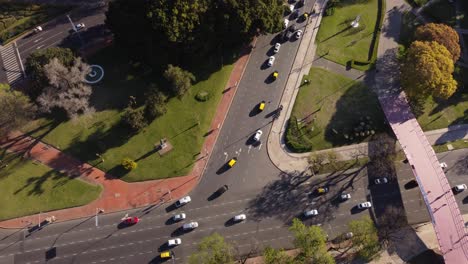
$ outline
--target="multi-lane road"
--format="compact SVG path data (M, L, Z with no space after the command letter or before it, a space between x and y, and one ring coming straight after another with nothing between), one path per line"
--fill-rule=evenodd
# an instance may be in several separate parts
M175 263L185 263L189 255L195 251L198 242L207 235L218 232L235 245L236 252L245 253L256 247L267 245L275 247L292 247L292 237L287 228L292 218L299 217L307 209L317 209L320 215L304 220L308 224L321 225L331 238L345 231L349 221L367 215L379 215L388 205L403 206L407 212L408 220L413 223L428 220L425 204L421 200L418 188L407 188L407 183L412 177L409 165L401 163L396 166L397 177L386 184L377 186L371 183L377 175L368 175L367 167L328 176L318 176L314 178L302 174L288 175L278 170L268 158L265 142L271 127L272 115L278 107L279 101L299 45L299 40L293 39L284 43L276 57L274 67L265 67L266 61L271 54L275 35L259 37L217 141L204 175L196 189L190 194L192 202L175 211L170 204L155 205L130 211L99 216L98 227L94 217L49 225L40 230L2 230L0 238L0 263L114 263L159 263L158 256L168 239L178 237L182 238L182 245L175 248ZM60 29L45 27L42 35L33 35L17 42L19 50L26 56L34 50L56 45L64 40L70 27L67 20L57 24ZM466 149L443 154L438 157L449 165L447 175L452 184L468 182ZM123 228L118 225L125 213L140 217L141 221L134 226ZM103 20L102 12L78 19L74 22L95 23L97 27ZM180 230L181 225L189 221L199 221L199 228L185 233ZM229 190L215 200L208 199L223 184L229 185ZM186 212L187 220L173 224L169 219L178 212ZM258 128L264 132L260 144L252 144L250 138ZM329 186L330 192L321 196L312 195L312 190L323 185ZM462 212L468 212L464 205L468 199L464 192L456 196ZM356 210L356 204L370 200L373 204L372 210ZM231 157L238 157L237 165L227 171L222 167ZM238 213L245 213L248 219L241 223L232 223L231 218ZM265 110L259 114L255 112L256 105L263 100L267 102ZM343 192L351 194L351 199L345 202L338 202L337 197ZM280 73L279 78L272 82L267 79L275 69ZM309 2L302 10L310 10L313 3ZM298 28L304 27L306 23L299 23Z

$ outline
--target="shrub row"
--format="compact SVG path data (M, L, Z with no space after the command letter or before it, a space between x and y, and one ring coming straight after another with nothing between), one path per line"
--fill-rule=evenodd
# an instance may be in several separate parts
M312 144L308 143L306 139L302 137L302 133L299 127L296 117L291 115L286 130L286 144L288 148L293 151L299 153L308 152L312 150Z

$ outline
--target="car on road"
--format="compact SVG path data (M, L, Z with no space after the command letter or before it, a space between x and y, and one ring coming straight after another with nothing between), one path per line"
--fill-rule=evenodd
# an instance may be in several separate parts
M38 27L35 27L33 31L35 32L33 33L38 33L43 31L42 27L40 26L36 26Z
M377 184L383 184L388 183L388 179L385 177L381 177L383 178L378 178L374 180L374 183Z
M299 30L295 32L295 36L297 40L298 39L302 36L303 31L301 30Z
M295 32L296 30L296 25L292 24L294 25L291 25L288 29L289 32Z
M279 76L279 72L278 71L274 71L271 76L273 80L276 80Z
M181 244L182 242L180 238L174 238L176 239L171 239L167 241L167 245L170 247L173 247Z
M291 19L297 19L295 18L299 17L299 10L297 9L293 11L290 16Z
M284 19L284 26L286 29L289 23L289 20L288 19Z
M182 226L182 227L184 231L192 230L198 227L198 222L194 222L196 221L188 223L187 223Z
M274 47L274 53L278 53L281 47L281 44L280 43L276 43Z
M238 222L246 220L246 215L244 214L241 214L234 216L233 219L235 222Z
M228 165L231 169L237 162L237 158L235 157L233 158L230 160L229 159Z
M160 258L163 260L170 259L174 257L174 253L171 251L165 251L160 254Z
M266 103L265 101L261 101L258 105L258 109L260 112L264 110Z
M360 209L364 209L371 208L372 206L371 202L367 201L368 202L365 202L358 204L358 208Z
M467 189L467 185L465 184L458 184L460 185L456 185L454 188L456 192L461 192Z
M443 168L441 169L445 171L448 167L448 166L445 162L441 162L443 163L440 163L440 167Z
M220 195L224 193L229 189L228 185L224 185L220 187L216 192L217 195Z
M275 61L275 57L274 56L270 56L268 59L267 65L271 67L271 65L272 67Z
M260 139L263 133L261 130L257 130L255 134L254 135L253 140L257 142L261 140Z
M184 213L181 213L174 215L172 218L174 222L176 222L186 219L186 214Z
M340 196L341 200L344 201L349 200L351 197L352 196L348 193L342 193Z
M77 25L75 26L77 30L81 30L81 29L85 28L85 24L83 23L77 23L79 24L75 24Z
M135 216L136 217L125 217L123 221L124 224L129 225L133 225L138 223L139 222L139 218Z
M293 36L293 32L289 31L287 31L285 35L285 41L289 40Z
M320 187L315 190L315 193L318 194L324 194L329 192L329 188L325 186L321 187Z
M314 209L310 210L308 210L304 212L304 216L307 217L314 216L318 215L318 210Z
M180 207L190 202L191 202L191 198L190 196L186 196L182 198L177 201L176 201L175 205L176 207Z
M291 13L292 12L294 11L294 5L290 4L292 5L289 5L289 9Z

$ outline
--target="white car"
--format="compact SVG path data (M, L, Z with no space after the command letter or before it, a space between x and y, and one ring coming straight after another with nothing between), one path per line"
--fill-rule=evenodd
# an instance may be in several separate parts
M178 222L176 221L180 221L186 219L186 214L184 213L179 213L181 214L177 214L173 216L173 221Z
M176 207L180 207L190 202L191 202L191 200L190 196L186 196L178 200L175 204Z
M314 209L313 210L309 210L304 212L304 216L307 217L314 216L318 215L318 210Z
M198 227L198 222L192 222L184 224L182 228L187 231L188 230L192 230Z
M303 31L302 30L298 30L297 32L296 30L295 36L298 40L302 35Z
M443 170L447 169L448 165L444 162L440 163L440 166L442 169Z
M75 26L77 30L81 30L81 29L85 28L85 24L83 23L78 23L80 24L76 24L76 26Z
M344 194L344 193L340 195L341 200L344 201L348 200L352 197L351 196L348 192L348 194Z
M289 9L291 13L292 12L294 11L294 5L290 4L292 5L289 5Z
M244 214L240 214L235 216L234 216L233 220L237 222L246 220L246 215Z
M276 43L274 47L274 53L278 53L280 49L281 45L280 43Z
M270 56L268 60L268 61L267 65L271 67L272 66L273 66L275 59L275 57L274 56Z
M34 28L34 32L37 33L41 32L42 31L43 31L42 27L40 26L38 26Z
M289 23L289 20L288 19L284 19L284 27L287 28Z
M371 202L367 202L369 201L358 204L358 208L360 209L364 209L371 208L372 206Z
M375 184L383 184L388 183L388 179L384 177L382 178L378 178L374 180Z
M263 133L261 130L257 130L253 137L254 141L257 141L255 142L259 141Z
M176 246L181 244L182 242L180 238L174 238L176 239L172 239L168 240L167 245L170 247Z
M467 185L465 184L459 184L461 185L456 185L454 188L456 192L461 192L465 190L466 188L467 190Z

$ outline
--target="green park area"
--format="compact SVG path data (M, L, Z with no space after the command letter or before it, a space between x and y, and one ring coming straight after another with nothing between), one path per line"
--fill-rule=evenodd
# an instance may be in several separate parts
M13 3L8 1L0 0L0 42L4 43L18 35L39 25L53 18L70 10L70 6L58 5L43 5L27 3Z
M287 131L287 145L293 150L299 152L305 152L318 150L357 143L368 140L374 134L385 130L385 119L376 96L371 90L362 83L320 68L312 68L308 75L303 78L310 81L301 86L293 108Z
M2 191L0 213L0 220L8 219L36 213L78 206L86 204L98 198L101 191L101 187L92 185L80 180L71 178L53 170L48 167L36 162L27 159L23 159L15 154L2 151L0 169L0 186L2 186Z
M367 0L363 1L349 0L343 0L331 7L328 7L326 13L321 22L319 31L316 39L317 45L317 56L321 56L327 59L343 65L351 66L360 70L366 70L371 68L376 59L376 53L378 45L379 32L378 30L383 18L382 10L384 10L384 1L380 0ZM359 16L359 25L356 29L350 25L355 20Z
M93 115L81 116L75 120L69 120L61 122L54 119L42 118L30 124L23 130L58 148L111 174L129 182L174 177L188 174L196 161L200 156L201 148L224 89L233 67L231 62L224 61L222 68L218 57L216 62L208 59L194 69L190 69L196 77L196 81L188 93L181 97L171 97L167 103L167 112L156 119L137 134L133 134L125 127L120 124L121 117L132 96L138 102L144 100L144 92L150 84L156 84L163 89L166 84L161 76L155 76L150 69L130 60L124 53L110 47L105 49L90 59L91 64L100 64L105 69L105 76L102 82L93 86L92 106L97 110ZM161 157L155 149L155 144L159 144L162 138L166 138L173 147L171 151ZM130 171L124 170L121 163L124 158L130 158L137 162L137 168ZM208 101L199 101L194 97L201 92L206 92L209 96Z

